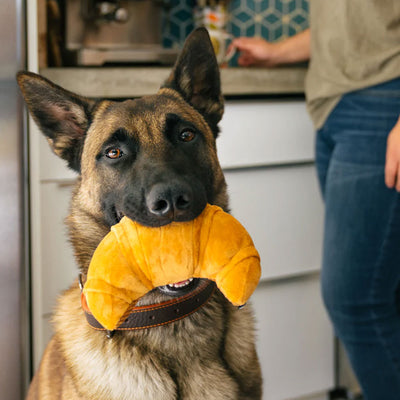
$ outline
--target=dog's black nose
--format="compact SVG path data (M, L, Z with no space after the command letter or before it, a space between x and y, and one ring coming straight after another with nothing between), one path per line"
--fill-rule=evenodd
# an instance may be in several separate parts
M191 187L183 182L177 183L159 183L154 185L148 193L146 197L146 204L150 213L151 213L162 218L167 217L171 219L184 216L191 209L193 197Z

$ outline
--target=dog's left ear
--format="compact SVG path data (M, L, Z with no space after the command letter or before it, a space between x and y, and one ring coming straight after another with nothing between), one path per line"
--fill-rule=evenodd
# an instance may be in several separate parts
M162 87L172 88L180 93L188 103L189 103L203 115L216 135L218 131L217 124L221 120L224 109L224 101L221 93L219 68L209 35L205 28L198 28L189 35L170 75Z

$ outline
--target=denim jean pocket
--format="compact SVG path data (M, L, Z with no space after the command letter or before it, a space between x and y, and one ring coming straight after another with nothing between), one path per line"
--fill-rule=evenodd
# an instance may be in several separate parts
M336 132L345 131L349 134L379 137L386 138L388 134L396 123L400 113L400 95L398 98L390 97L392 98L370 96L356 92L344 95L337 105L331 113L322 129L326 128Z

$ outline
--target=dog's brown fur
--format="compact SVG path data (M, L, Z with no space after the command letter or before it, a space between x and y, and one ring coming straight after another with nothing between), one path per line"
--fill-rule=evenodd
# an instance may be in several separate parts
M144 185L137 176L146 173L144 180L158 179L152 176L152 171L165 164L170 168L171 160L177 157L184 163L183 174L193 166L197 169L188 172L190 181L199 180L203 198L199 200L200 208L207 202L218 205L227 210L228 206L225 181L217 158L215 142L218 132L217 124L222 117L223 109L218 67L206 31L200 28L189 37L171 75L156 95L120 102L90 100L66 91L41 77L30 73L19 73L18 81L30 111L56 153L67 161L70 167L80 173L72 198L70 215L67 220L71 239L81 272L85 276L93 252L112 224L107 201L119 202L111 194L127 190L126 186ZM104 400L196 400L200 399L215 400L261 399L261 380L259 364L255 349L252 311L250 305L238 311L217 291L207 305L189 317L166 326L144 330L116 333L112 339L88 326L81 308L79 286L75 283L60 297L54 319L55 333L45 352L39 369L34 378L27 399ZM110 161L102 158L103 147L113 133L122 129L140 150L129 167L132 171L128 179L124 168L106 165ZM189 164L174 139L165 139L168 115L178 116L180 120L188 121L201 135L195 151L189 156ZM156 289L140 300L140 305L165 301L168 297ZM137 204L129 206L128 217L141 219L144 212ZM144 222L152 226L158 223L146 216ZM194 218L200 209L182 218Z

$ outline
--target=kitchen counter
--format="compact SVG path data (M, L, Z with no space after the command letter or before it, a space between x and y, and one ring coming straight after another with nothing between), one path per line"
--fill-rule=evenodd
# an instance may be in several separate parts
M89 97L103 97L114 98L137 97L155 93L163 81L167 78L171 68L167 67L105 67L101 68L49 68L39 71L42 75L67 89ZM222 90L225 96L240 96L286 94L302 94L304 90L304 82L306 67L298 67L267 68L225 68L221 69Z

